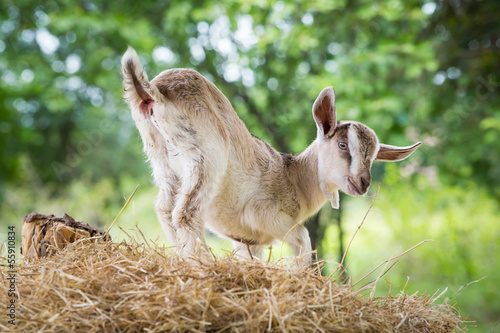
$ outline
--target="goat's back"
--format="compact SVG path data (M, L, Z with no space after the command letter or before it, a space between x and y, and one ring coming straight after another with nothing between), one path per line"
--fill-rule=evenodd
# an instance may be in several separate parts
M210 137L218 137L228 143L230 164L234 167L253 168L262 168L262 164L268 164L273 160L280 160L280 154L263 141L252 136L243 122L237 115L228 99L215 85L195 70L180 68L163 71L150 82L155 85L166 101L173 103L177 110L187 116L192 126L199 130L204 140L210 139ZM215 125L218 131L214 132L208 124Z

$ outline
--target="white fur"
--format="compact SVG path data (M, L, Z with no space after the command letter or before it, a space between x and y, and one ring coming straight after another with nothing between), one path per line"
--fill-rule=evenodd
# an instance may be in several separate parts
M361 156L363 152L360 152L360 147L358 138L358 134L355 128L354 127L350 127L348 131L348 144L350 153L352 158L352 162L350 167L350 171L352 175L358 175L361 162L362 162L362 156Z

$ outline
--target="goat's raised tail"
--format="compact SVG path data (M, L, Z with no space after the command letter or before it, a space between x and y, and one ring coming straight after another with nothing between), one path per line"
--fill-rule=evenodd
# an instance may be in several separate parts
M143 69L136 51L130 46L122 58L122 67L123 83L125 90L125 98L129 104L133 109L139 108L141 112L145 117L149 117L155 101L153 97L155 94L154 87L149 83L147 75Z

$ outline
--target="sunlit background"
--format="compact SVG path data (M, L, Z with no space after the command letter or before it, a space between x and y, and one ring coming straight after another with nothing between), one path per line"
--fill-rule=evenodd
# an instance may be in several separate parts
M103 228L114 219L138 183L140 188L111 231L115 240L127 239L138 227L148 239L165 245L166 241L153 210L156 193L135 126L121 95L120 58L129 44L137 50L150 78L166 68L185 67L196 69L223 91L253 134L266 140L281 152L300 153L314 138L316 129L311 114L312 102L323 88L332 84L336 90L338 119L361 121L374 129L385 144L406 145L422 140L424 144L409 160L399 163L375 163L373 167L374 182L368 198L342 197L340 213L326 204L318 217L307 224L320 257L334 267L370 206L380 180L380 190L373 208L352 243L346 258L347 274L354 283L380 263L399 254L423 240L431 239L401 258L377 284L377 294L421 291L431 294L445 292L439 301L455 302L461 314L477 322L470 332L492 332L499 330L500 308L500 207L500 38L498 1L408 1L398 0L218 1L14 1L0 1L0 240L4 241L8 226L16 225L19 242L22 218L31 211L60 215L66 212L76 219ZM208 233L208 244L221 254L232 245ZM272 254L290 254L275 243ZM365 279L366 283L376 278L389 264Z

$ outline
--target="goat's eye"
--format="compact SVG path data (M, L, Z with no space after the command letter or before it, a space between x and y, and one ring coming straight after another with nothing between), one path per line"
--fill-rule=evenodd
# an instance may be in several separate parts
M338 145L341 150L346 150L347 148L347 144L343 142L339 142L339 143Z

